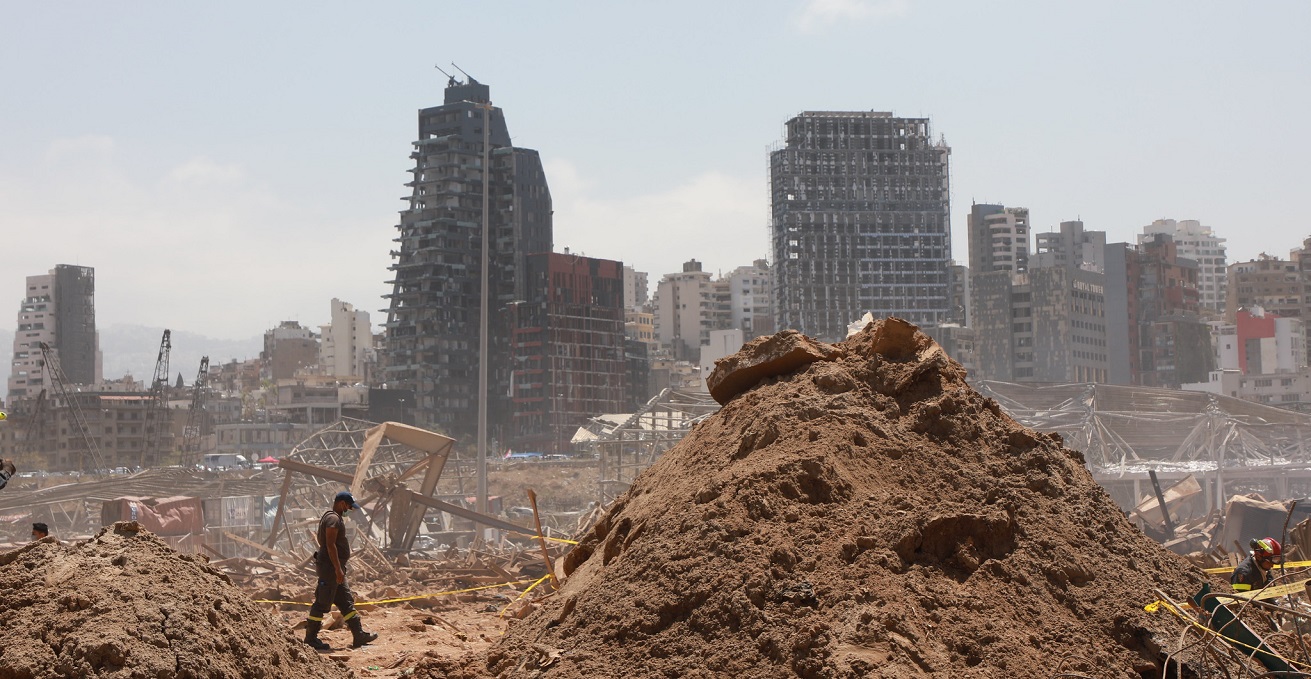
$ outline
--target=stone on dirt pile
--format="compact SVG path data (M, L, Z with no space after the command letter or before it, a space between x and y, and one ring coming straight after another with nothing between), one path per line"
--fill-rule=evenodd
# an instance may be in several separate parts
M0 628L4 629L4 642L0 654L0 677L79 677L151 678L160 677L326 678L351 676L349 672L329 659L319 657L199 556L180 554L133 522L118 522L83 544L66 545L47 539L0 555Z
M1158 672L1159 646L1173 640L1180 628L1170 617L1143 612L1157 587L1181 599L1201 587L1203 574L1141 534L1086 471L1080 454L1062 447L1060 438L1023 428L967 385L962 368L911 324L888 318L782 373L755 350L798 340L782 335L754 343L723 364L754 373L722 376L718 385L731 384L724 409L701 423L634 483L563 563L569 575L560 592L511 628L486 657L433 667L429 676L655 677L1051 677L1064 659L1064 671L1138 679Z

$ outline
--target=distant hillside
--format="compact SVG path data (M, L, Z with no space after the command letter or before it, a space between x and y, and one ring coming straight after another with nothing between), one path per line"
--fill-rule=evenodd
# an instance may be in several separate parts
M117 324L99 329L100 345L103 357L103 374L106 379L116 379L128 373L139 381L146 382L153 376L163 329L136 325ZM240 340L215 339L181 330L174 329L171 334L170 369L170 384L180 372L188 385L195 379L202 356L209 356L211 365L218 365L234 359L241 360L258 357L263 347L262 335Z

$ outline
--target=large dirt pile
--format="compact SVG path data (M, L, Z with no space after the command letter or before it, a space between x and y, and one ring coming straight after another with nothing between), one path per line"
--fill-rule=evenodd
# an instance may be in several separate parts
M429 674L566 677L863 677L967 676L1047 679L1063 668L1103 677L1157 676L1158 646L1170 643L1180 628L1167 616L1144 613L1156 587L1182 598L1201 586L1203 575L1138 532L1086 471L1080 454L1013 421L966 384L962 369L911 324L888 318L835 346L822 345L794 333L756 341L718 367L711 392L727 404L642 476L566 560L570 576L557 595L512 628L487 656L458 670L445 663ZM723 379L745 370L753 379Z
M131 521L108 526L88 542L67 546L48 539L0 555L0 629L5 630L0 653L0 676L20 679L40 677L189 678L312 678L352 676L332 660L318 656L199 557L181 554Z

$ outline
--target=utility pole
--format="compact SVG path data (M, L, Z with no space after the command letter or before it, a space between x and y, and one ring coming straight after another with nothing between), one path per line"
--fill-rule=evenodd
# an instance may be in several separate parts
M479 353L477 456L477 511L482 514L488 514L487 443L487 414L489 324L489 221L490 202L489 198L490 182L490 113L491 105L490 101L481 105L483 112L482 209L480 330Z

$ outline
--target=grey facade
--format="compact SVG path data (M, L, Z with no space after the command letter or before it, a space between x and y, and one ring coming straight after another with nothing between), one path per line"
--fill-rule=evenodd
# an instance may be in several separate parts
M1105 247L1104 265L1106 285L1105 290L1107 329L1107 350L1109 365L1108 383L1118 385L1129 385L1133 383L1131 364L1130 327L1130 305L1128 294L1129 259L1135 256L1134 247L1127 243L1113 243Z
M1083 270L1070 271L1063 267L1046 267L1019 274L997 271L973 277L975 338L979 377L999 381L1032 382L1106 382L1108 378L1107 334L1104 274Z
M1085 231L1083 221L1075 221L1060 222L1059 231L1037 234L1035 251L1031 259L1031 265L1035 268L1061 266L1071 270L1084 269L1092 271L1104 271L1104 260L1106 248L1106 234L1102 231Z
M778 329L794 329L826 341L844 338L847 326L868 311L878 317L895 315L919 324L941 324L950 312L947 269L951 262L948 159L950 148L932 140L928 118L896 118L889 112L803 112L787 122L784 144L771 152L771 248L774 264L774 306Z
M974 203L967 220L970 270L976 273L1005 270L1017 274L1029 269L1029 209L1021 207L1007 207L997 204L982 204Z
M494 429L507 421L509 381L508 307L514 302L532 300L525 273L527 255L552 251L551 197L537 151L513 147L502 110L490 106L490 88L470 78L467 83L452 79L446 88L444 105L418 111L418 139L413 143L411 193L401 214L393 257L390 302L383 353L383 378L388 387L414 391L417 423L458 437L473 435L477 424L483 171L484 108L489 108L489 124L490 344L489 422Z
M53 271L54 279L53 291L55 310L56 340L60 366L68 379L72 384L91 385L97 381L96 361L98 349L94 299L95 289L94 268L71 265L57 265Z

